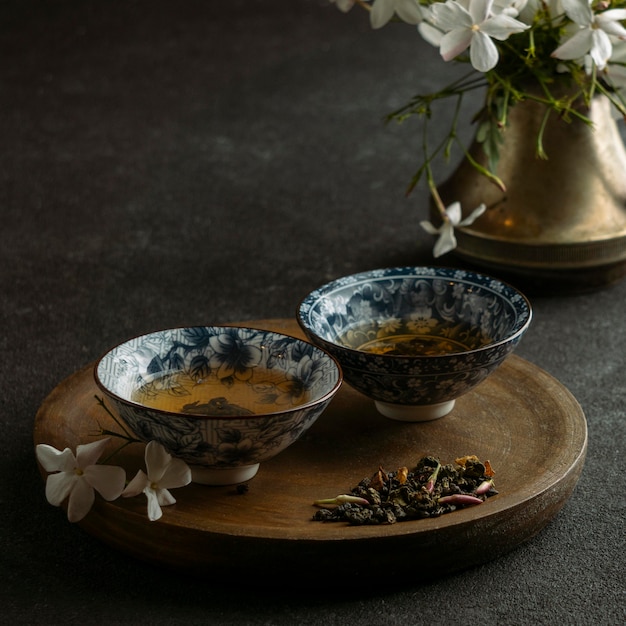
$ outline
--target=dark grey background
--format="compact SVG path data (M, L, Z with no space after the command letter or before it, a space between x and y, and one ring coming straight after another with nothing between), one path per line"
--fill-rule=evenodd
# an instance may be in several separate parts
M55 1L6 0L0 4L0 297L1 542L0 614L7 623L39 624L194 623L239 624L619 624L625 619L624 494L624 306L626 282L593 294L565 297L532 297L536 318L517 352L561 380L582 403L589 424L589 453L583 477L565 508L539 536L498 561L423 586L400 580L393 590L328 594L304 587L300 593L219 588L211 572L205 581L173 575L115 553L67 521L62 511L47 505L32 446L33 416L55 385L113 345L133 335L168 326L221 323L270 317L291 317L300 298L325 281L352 272L391 265L431 263L431 240L417 227L428 201L423 185L407 200L403 191L419 161L420 139L417 124L385 126L383 116L415 93L441 86L456 72L407 25L392 25L373 33L363 12L342 14L324 0L294 0L209 2L202 0Z

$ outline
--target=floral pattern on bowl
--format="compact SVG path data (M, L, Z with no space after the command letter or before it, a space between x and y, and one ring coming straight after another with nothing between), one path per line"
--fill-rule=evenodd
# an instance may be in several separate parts
M215 326L169 329L134 338L109 351L96 365L95 378L98 385L109 398L122 418L141 440L159 442L173 455L193 465L216 470L253 467L279 453L299 438L318 418L341 385L342 375L336 361L322 350L307 342L274 332L248 328ZM193 389L201 384L208 384L212 397L194 401Z
M446 404L449 411L452 407L450 402L473 388L488 376L518 344L531 321L531 308L527 299L514 288L492 277L467 271L434 267L405 267L375 270L341 278L315 290L302 301L298 310L298 321L308 338L338 359L347 382L360 392L376 400L379 410L383 405L428 406ZM404 344L396 353L375 353L367 350L368 346L382 345L381 351L398 345L398 334ZM408 345L416 345L414 354L407 350Z

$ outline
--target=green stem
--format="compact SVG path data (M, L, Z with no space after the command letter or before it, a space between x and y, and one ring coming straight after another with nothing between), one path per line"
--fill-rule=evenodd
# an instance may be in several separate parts
M427 94L418 94L412 97L406 104L385 116L387 121L395 120L401 122L413 115L425 115L430 118L431 105L434 101L447 98L477 89L486 87L488 83L482 75L478 75L474 70L449 84L441 90L435 93Z
M450 153L450 148L451 144L455 141L458 135L457 133L458 121L460 113L462 101L463 101L463 91L457 95L456 105L447 139L446 144L444 151L444 155L446 159L449 159Z
M544 98L527 93L526 98L533 101L546 105L552 109L571 115L588 125L592 125L593 123L588 117L568 105L559 105L558 101L553 98Z
M605 87L602 83L599 82L596 87L599 92L603 95L608 98L612 105L616 107L621 114L626 118L626 101L621 94L619 90L611 91Z
M447 221L449 220L448 214L446 212L446 208L442 200L434 180L430 166L427 169L427 175L428 187L436 207L440 215L442 220Z
M471 154L464 145L458 142L459 146L460 146L464 153L465 157L474 168L480 173L486 177L499 187L503 192L506 192L506 186L502 180L495 174L486 168L473 158Z
M536 141L536 153L537 157L544 160L548 160L548 156L545 152L543 145L543 138L545 133L545 129L552 110L547 107L541 122Z

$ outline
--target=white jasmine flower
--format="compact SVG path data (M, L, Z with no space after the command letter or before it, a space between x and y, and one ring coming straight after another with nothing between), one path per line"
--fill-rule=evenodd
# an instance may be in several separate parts
M370 21L372 28L377 29L382 27L390 21L396 13L400 19L410 24L419 24L422 20L422 12L418 0L376 0L372 7L370 14Z
M618 21L626 19L626 9L611 9L594 15L588 0L561 0L566 15L579 26L574 35L570 37L552 53L553 57L565 60L573 60L582 58L588 55L599 69L604 69L612 52L612 44L610 36L614 36L622 40L626 39L626 29Z
M457 226L467 226L474 222L486 209L485 203L480 205L465 219L461 221L461 206L459 202L455 202L445 209L445 216L442 225L438 228L428 221L422 221L420 224L425 231L432 235L439 235L433 250L433 256L436 258L454 249L457 244L453 229Z
M469 48L471 65L478 71L487 72L495 67L499 59L499 53L491 38L504 41L511 35L526 30L529 26L504 13L494 14L492 10L493 0L467 0L463 3L453 0L447 0L446 3L433 3L429 14L435 28L445 33L439 42L441 56L446 61L452 60ZM420 33L429 41L438 39L426 29L420 29ZM430 40L423 34L426 30Z
M124 470L120 467L96 464L108 441L108 437L89 444L76 446L76 457L68 447L61 452L48 444L39 444L36 448L36 456L46 472L55 472L48 476L46 483L46 499L54 506L59 506L69 496L67 514L69 522L77 522L84 518L92 507L95 498L94 489L106 500L111 501L120 496L124 487L126 476Z
M175 498L170 494L169 489L185 486L191 482L191 472L187 464L180 459L174 458L168 453L162 445L155 441L151 441L147 445L145 451L145 459L147 474L140 470L123 492L121 496L128 497L135 496L143 492L146 496L148 501L148 516L151 521L155 521L161 518L162 514L161 506L166 506L176 503Z

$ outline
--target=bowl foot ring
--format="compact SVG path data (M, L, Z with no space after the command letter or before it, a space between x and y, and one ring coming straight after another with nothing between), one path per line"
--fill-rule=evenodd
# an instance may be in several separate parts
M260 464L256 464L243 466L232 468L226 468L222 469L216 468L210 468L199 466L190 466L192 474L192 482L200 484L217 486L226 485L230 485L245 482L253 478L257 474Z
M448 401L430 405L403 405L388 403L380 401L375 401L375 405L379 413L386 417L399 421L412 422L418 422L435 420L447 415L453 408L455 404L455 400Z

